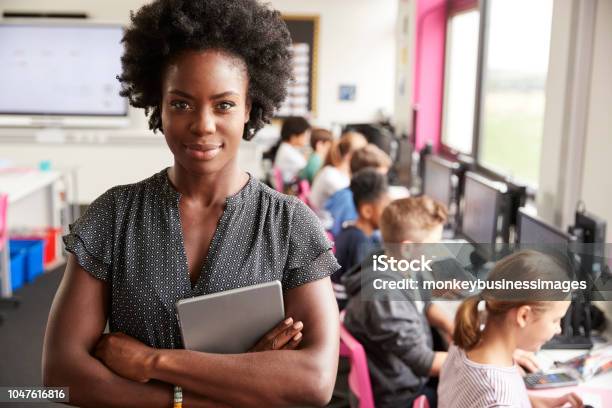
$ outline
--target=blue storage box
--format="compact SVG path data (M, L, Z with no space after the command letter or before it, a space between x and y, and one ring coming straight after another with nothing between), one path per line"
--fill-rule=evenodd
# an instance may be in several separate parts
M22 252L25 257L24 274L23 279L25 283L32 282L38 276L43 273L43 258L44 240L31 240L11 239L9 242L9 248L12 256L13 253Z
M11 285L11 289L14 291L20 288L24 285L25 265L25 260L26 256L24 251L19 251L15 252L10 252L10 265Z

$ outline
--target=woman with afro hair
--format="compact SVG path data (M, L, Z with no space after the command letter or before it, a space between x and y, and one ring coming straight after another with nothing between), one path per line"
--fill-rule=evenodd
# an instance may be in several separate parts
M151 130L162 132L174 159L173 165L140 182L113 187L96 199L63 239L69 254L65 273L52 305L45 337L42 366L44 385L69 387L70 404L81 406L128 407L206 407L213 406L258 407L325 404L330 400L337 370L339 339L338 315L329 276L339 268L323 230L313 212L295 198L275 192L239 168L238 149L242 139L250 140L270 119L286 95L286 86L291 77L291 39L280 13L254 0L157 0L133 13L123 38L122 93L133 106L145 109ZM274 280L282 281L286 317L246 354L218 354L184 350L174 306L178 300ZM110 333L103 334L108 319Z

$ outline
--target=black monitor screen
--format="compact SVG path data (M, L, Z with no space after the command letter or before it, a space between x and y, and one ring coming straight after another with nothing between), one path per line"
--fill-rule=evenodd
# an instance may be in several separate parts
M467 172L465 177L464 196L463 218L462 223L462 232L465 237L473 243L482 244L491 244L495 243L497 224L500 189L495 187L493 183L471 172Z
M518 242L528 244L567 244L571 239L570 235L548 224L534 216L527 214L524 209L519 209L518 232Z
M431 156L427 156L425 164L425 172L423 193L431 198L444 204L447 208L450 207L451 195L451 187L452 189L451 179L453 172L452 166L446 165L443 161Z

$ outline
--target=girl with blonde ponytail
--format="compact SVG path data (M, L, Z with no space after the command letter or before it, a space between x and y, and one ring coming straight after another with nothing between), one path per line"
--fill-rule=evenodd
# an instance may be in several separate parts
M496 283L508 282L555 281L568 279L567 271L563 264L555 257L531 250L524 250L509 255L497 263L487 279L487 287L479 294L465 299L456 313L453 341L441 370L438 392L439 408L454 407L463 408L499 406L548 408L565 406L582 407L582 401L575 393L569 393L559 398L547 398L528 395L514 356L518 349L534 352L556 334L560 333L560 322L569 305L569 294L560 290L514 289L497 289Z

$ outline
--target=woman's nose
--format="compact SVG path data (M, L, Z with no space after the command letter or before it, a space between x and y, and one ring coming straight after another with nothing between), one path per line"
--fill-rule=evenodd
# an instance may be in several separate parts
M191 132L197 135L210 134L215 133L215 119L214 114L209 108L203 107L197 111L190 126Z

